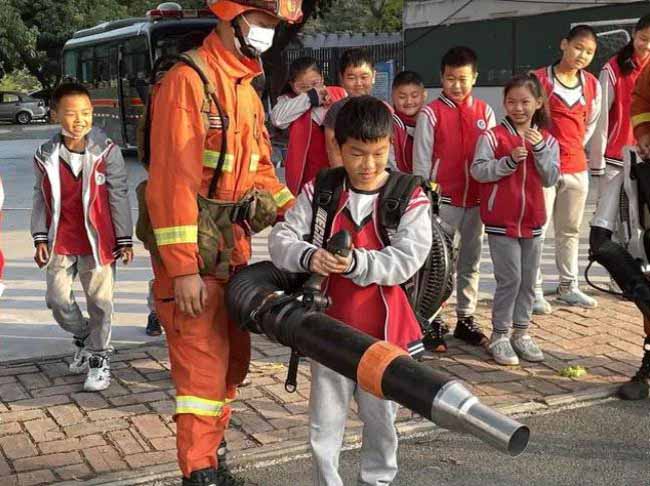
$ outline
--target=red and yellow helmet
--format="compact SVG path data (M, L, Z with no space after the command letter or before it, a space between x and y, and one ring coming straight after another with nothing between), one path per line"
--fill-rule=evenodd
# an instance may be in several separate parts
M207 0L208 6L215 15L221 19L229 21L246 12L252 10L259 10L273 15L281 20L291 23L298 23L302 18L302 0Z

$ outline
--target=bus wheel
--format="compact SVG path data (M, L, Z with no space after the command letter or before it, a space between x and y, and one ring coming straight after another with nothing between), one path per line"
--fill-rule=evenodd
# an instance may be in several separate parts
M21 125L25 125L31 122L31 117L30 113L26 112L22 111L24 112L19 112L16 116L16 122Z

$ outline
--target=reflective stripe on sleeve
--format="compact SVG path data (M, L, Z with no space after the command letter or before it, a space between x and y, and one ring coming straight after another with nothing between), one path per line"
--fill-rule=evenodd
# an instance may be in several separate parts
M293 194L286 187L281 190L273 195L275 202L278 207L282 207L294 198Z
M176 407L175 414L190 414L202 416L220 416L225 402L210 400L194 396L176 396Z
M162 246L174 244L189 243L197 243L198 235L198 225L189 225L187 226L179 226L154 229L154 233L157 245Z
M220 156L220 152L216 151L206 150L205 149L203 157L203 166L214 169L216 169ZM224 163L223 168L223 172L232 172L233 166L234 156L231 154L226 154Z
M258 154L251 154L251 157L249 167L249 171L250 173L254 173L257 171L260 157Z
M631 120L633 127L635 127L643 123L645 123L650 122L650 112L646 112L633 116Z

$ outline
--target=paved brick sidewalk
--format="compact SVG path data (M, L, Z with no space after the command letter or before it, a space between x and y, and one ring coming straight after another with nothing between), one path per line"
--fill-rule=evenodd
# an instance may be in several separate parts
M176 474L173 412L173 391L169 376L169 362L164 346L150 346L117 352L112 361L114 382L105 393L82 393L83 376L70 375L67 370L67 358L45 358L35 361L0 365L0 482L2 486L48 484L63 481L74 481L78 484L99 484L157 473ZM558 307L553 315L535 319L533 330L546 354L545 363L506 368L496 365L483 350L464 345L452 339L449 353L429 358L428 363L466 381L484 403L498 406L509 412L543 409L575 400L611 394L614 384L625 380L637 370L641 353L641 317L632 305L599 295L601 308L589 311ZM301 365L298 392L292 395L284 391L287 350L256 335L251 372L252 384L241 389L228 439L234 461L240 464L305 451L307 433L308 365ZM413 418L410 412L403 409L400 413L400 429L404 431L428 428L429 424ZM579 379L561 378L556 371L566 366L580 364L588 369L588 375ZM489 322L489 303L481 303L478 318L485 328ZM351 430L359 426L358 418L353 412L350 416Z

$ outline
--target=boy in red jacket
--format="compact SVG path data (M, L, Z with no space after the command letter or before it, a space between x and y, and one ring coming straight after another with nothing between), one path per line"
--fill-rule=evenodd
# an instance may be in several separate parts
M483 227L480 219L479 204L479 186L469 173L476 143L480 134L485 130L496 125L493 109L483 101L472 97L472 89L477 79L477 57L474 51L466 47L454 47L443 56L441 64L442 91L441 96L423 108L417 118L414 139L413 162L413 173L429 179L438 184L441 196L440 216L447 225L452 236L458 232L460 236L460 246L458 250L456 291L458 320L453 336L473 345L484 345L488 340L473 319L478 297L479 269L481 255ZM432 327L432 334L424 337L427 349L441 352L447 351L444 336L447 327L439 319Z
M415 131L416 117L427 99L427 93L420 75L412 71L403 71L395 77L392 87L392 101L394 109L393 118L393 129L392 146L395 168L400 171L408 173L413 173L413 136Z
M34 158L36 181L34 188L31 229L36 250L34 259L39 267L46 267L46 301L60 327L72 334L76 350L69 369L74 373L89 372L83 386L86 391L105 390L110 384L109 359L113 302L114 262L120 257L126 265L133 260L131 212L128 197L127 171L119 147L100 130L92 127L93 110L89 93L83 85L76 83L64 83L53 92L52 104L61 127L60 132L39 147ZM78 275L85 294L89 317L85 318L75 300L72 290L73 280Z

